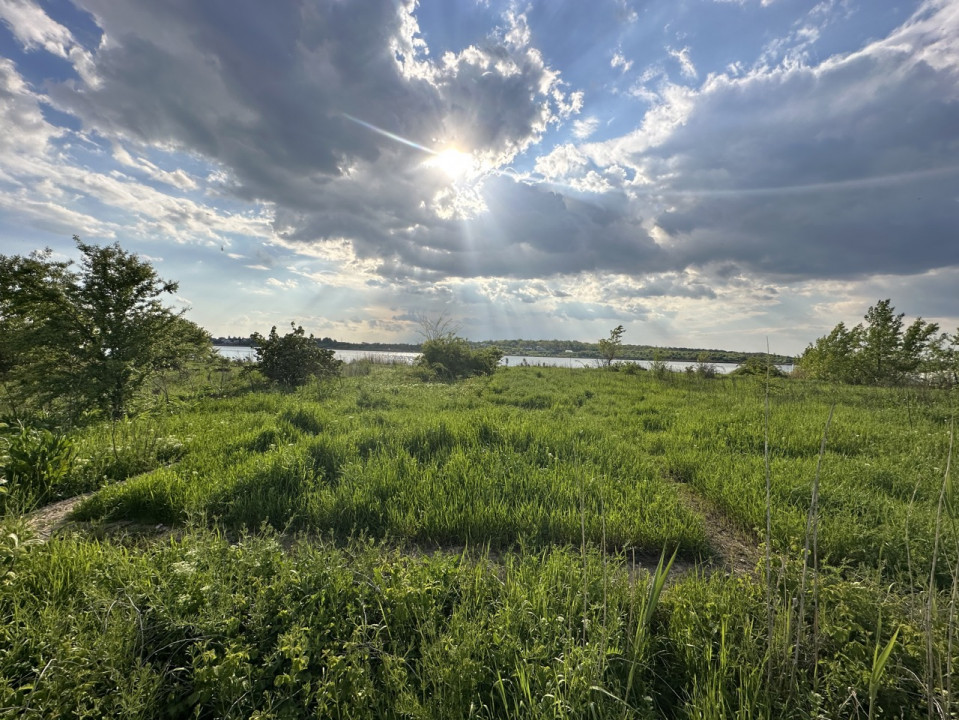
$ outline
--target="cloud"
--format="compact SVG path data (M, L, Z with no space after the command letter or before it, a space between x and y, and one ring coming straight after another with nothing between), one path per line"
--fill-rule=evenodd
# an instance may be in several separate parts
M105 36L91 57L98 77L96 86L79 79L51 85L47 96L57 109L81 118L84 130L112 142L114 158L131 173L123 206L135 213L129 194L153 198L158 207L188 220L196 215L188 200L133 188L135 178L149 179L185 192L200 188L200 180L180 168L163 167L132 152L131 148L156 148L199 156L219 168L205 180L208 191L262 204L273 217L266 234L296 253L345 237L359 259L376 259L387 278L396 269L425 277L438 272L469 272L464 264L450 260L451 247L462 243L460 222L486 213L485 186L515 183L495 174L539 142L550 129L573 119L582 109L584 93L568 86L534 45L525 14L510 9L482 42L434 56L420 31L414 2L395 3L385 0L293 2L272 8L251 3L239 9L192 3L81 0ZM448 146L470 153L480 171L469 183L453 183L448 176L425 165L430 150ZM499 241L513 258L526 256L527 239L507 228ZM95 183L101 200L115 202L119 195L104 179ZM537 224L516 213L527 232L538 235ZM583 135L596 125L589 120L573 129ZM528 247L548 245L544 237ZM175 231L165 223L156 229Z
M298 282L294 279L290 279L285 281L271 277L266 280L266 285L275 288L283 290L290 290L298 287Z
M582 140L587 139L596 131L599 126L599 119L593 115L585 118L575 120L573 124L573 133L576 138Z
M39 6L28 0L0 0L0 21L7 25L18 42L28 51L41 49L71 62L78 74L89 86L95 86L99 83L93 68L94 63L89 52L76 42L68 29L50 18Z
M121 144L115 143L113 150L113 158L121 164L140 171L149 178L172 186L182 190L194 190L197 186L196 181L180 168L172 172L163 170L154 164L142 158L134 158Z
M585 145L577 150L599 168L616 164L636 174L629 191L638 213L655 221L647 226L675 270L724 262L770 277L795 279L863 276L873 273L916 273L959 263L959 247L955 242L959 141L950 128L959 127L959 3L929 2L887 38L813 66L791 63L774 67L757 67L741 76L711 75L698 90L666 85L638 130L610 141Z
M613 54L610 65L613 69L620 68L622 73L628 72L631 68L633 64L633 61L627 60L620 50Z
M457 45L420 20L417 3L388 0L297 0L268 7L249 1L227 6L175 1L77 0L104 34L97 47L85 48L35 2L0 0L0 16L28 55L50 53L73 63L78 77L30 86L11 61L0 59L0 203L4 214L53 231L166 240L204 246L266 293L292 288L334 294L351 316L367 309L380 327L394 327L390 303L504 303L498 321L536 311L537 327L545 327L548 312L580 329L629 317L714 331L721 318L704 310L712 304L754 318L818 283L863 283L871 275L920 278L959 264L954 236L959 170L959 11L955 2L928 2L886 38L838 56L818 58L840 5L821 4L792 24L782 37L721 60L724 72L707 45L623 52L616 38L576 66L543 34L543 13L510 3L486 32ZM454 178L430 158L450 146L469 156L470 172ZM644 69L628 93L611 92L634 60ZM617 18L636 19L632 3L620 2ZM59 128L51 108L74 117ZM599 119L613 116L597 140Z
M688 46L678 50L670 49L669 53L679 64L682 76L688 79L696 79L698 75L697 71L690 57L690 49Z

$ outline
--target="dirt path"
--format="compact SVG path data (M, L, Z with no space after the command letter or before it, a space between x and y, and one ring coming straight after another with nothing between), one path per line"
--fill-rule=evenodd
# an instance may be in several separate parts
M733 524L725 514L687 485L678 483L677 486L685 504L704 518L705 528L710 545L717 554L723 566L734 572L745 574L753 572L760 559L760 551L756 540Z
M25 519L27 524L36 534L37 539L44 543L55 533L67 527L76 524L69 520L69 515L78 504L93 494L93 492L59 501L43 507L27 515Z
M753 572L760 559L760 550L755 539L734 525L721 511L686 484L675 483L685 504L703 518L709 543L718 558L718 562L705 563L683 558L676 558L671 575L681 577L691 572L715 570L720 568L736 573L747 574ZM91 492L50 504L28 515L25 520L35 533L38 541L45 542L56 533L67 528L89 528L89 524L73 521L69 517L75 507L95 492ZM108 534L122 529L147 534L162 534L171 530L163 526L144 526L128 521L118 521L99 528L101 534ZM637 552L632 554L627 553L627 565L632 576L640 570L655 571L659 559L658 555ZM458 548L442 548L456 552Z

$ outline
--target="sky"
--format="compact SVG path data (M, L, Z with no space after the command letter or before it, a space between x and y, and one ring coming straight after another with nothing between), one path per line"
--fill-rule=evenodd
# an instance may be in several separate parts
M162 278L181 283L173 304L215 335L246 335L295 322L314 335L352 341L417 341L423 318L449 317L470 339L599 339L621 323L626 343L797 354L840 321L855 325L874 302L887 297L909 318L920 316L953 332L959 325L959 0L590 0L282 0L0 0L0 253L13 256L49 246L58 257L77 257L72 235L94 244L116 243L150 261Z

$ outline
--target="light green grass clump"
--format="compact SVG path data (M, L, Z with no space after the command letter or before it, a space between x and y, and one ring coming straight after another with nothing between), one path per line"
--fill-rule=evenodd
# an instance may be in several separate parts
M162 432L191 438L190 449L178 461L103 490L80 509L80 518L175 523L200 513L228 528L271 526L328 534L402 538L440 545L484 544L505 548L518 543L576 545L606 541L608 547L681 548L686 555L708 551L702 520L682 503L676 488L646 449L646 433L660 433L660 429L610 434L604 420L585 411L586 397L602 390L585 391L575 383L537 383L540 391L529 394L527 377L515 372L517 388L508 384L512 377L453 385L415 383L403 369L376 368L370 376L342 381L317 400L314 387L292 394L256 394L201 402L194 411L168 420Z

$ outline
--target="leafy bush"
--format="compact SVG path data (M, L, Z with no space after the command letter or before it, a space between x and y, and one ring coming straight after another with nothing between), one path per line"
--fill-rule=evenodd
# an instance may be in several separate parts
M746 358L744 362L731 373L731 375L738 376L758 376L765 377L768 373L770 377L785 377L786 375L779 367L772 363L771 359L762 355L754 355Z
M656 379L662 379L666 378L670 371L662 350L657 348L653 354L653 359L650 364L649 370Z
M465 339L451 335L428 339L422 346L422 355L418 362L420 366L428 370L430 374L440 378L450 380L480 375L489 375L494 372L502 357L502 353L497 347L490 347L477 350L472 349Z
M267 339L255 332L251 337L254 343L258 366L263 375L275 383L288 387L295 387L305 384L310 377L331 377L339 374L342 361L335 359L333 350L320 348L312 335L306 337L303 328L291 323L292 331L284 336L279 336L274 325Z
M27 505L45 502L70 475L75 454L73 442L65 436L43 429L32 429L22 425L18 432L0 440L0 480L7 490L0 498L5 505L16 499L19 503Z
M698 377L706 379L711 379L716 377L718 373L716 366L709 362L708 354L701 352L697 358L697 362L694 368L695 373Z

